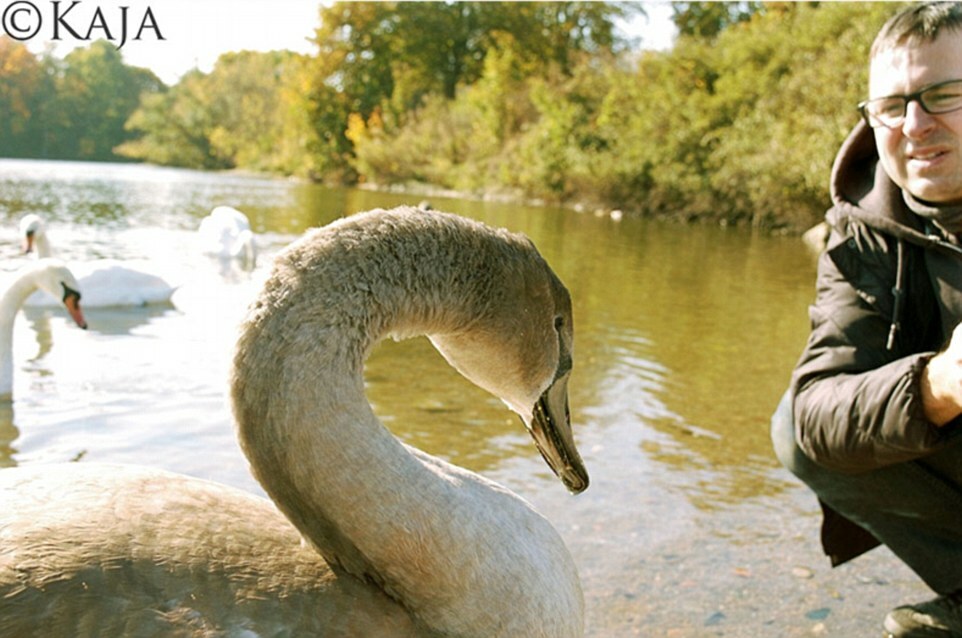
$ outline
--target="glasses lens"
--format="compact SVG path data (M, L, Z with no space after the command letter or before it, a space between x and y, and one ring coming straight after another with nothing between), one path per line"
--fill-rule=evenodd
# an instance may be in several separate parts
M897 125L904 114L906 102L904 98L899 96L872 99L866 102L864 110L868 117L870 125L874 127L880 126L892 127Z
M942 84L931 88L923 92L920 96L920 101L927 111L934 114L945 113L962 108L962 80Z

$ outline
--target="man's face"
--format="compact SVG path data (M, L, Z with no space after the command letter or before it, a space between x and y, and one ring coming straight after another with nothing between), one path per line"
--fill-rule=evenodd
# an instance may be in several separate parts
M894 128L879 127L874 129L876 143L883 167L893 181L918 199L933 204L962 203L962 110L936 115L927 114L916 100L907 105L905 116L901 126ZM908 94L934 83L962 78L962 32L950 31L941 34L936 41L912 47L902 47L881 52L870 63L869 98Z

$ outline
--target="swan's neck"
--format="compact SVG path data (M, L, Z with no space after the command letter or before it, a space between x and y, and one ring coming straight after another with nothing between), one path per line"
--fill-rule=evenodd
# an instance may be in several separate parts
M17 277L0 298L0 399L8 399L12 396L13 384L13 356L12 349L14 324L17 313L25 300L37 287L28 276Z
M52 246L45 232L37 232L34 237L34 249L39 259L41 259L53 257L53 251Z
M379 335L362 334L345 326L329 326L310 336L311 347L295 348L271 359L280 364L269 373L278 402L257 421L238 414L239 437L256 476L283 512L327 559L364 578L375 582L388 593L412 606L448 589L446 582L428 582L436 575L450 577L453 565L431 563L439 559L452 560L451 548L437 548L437 540L452 541L453 531L444 529L451 521L440 516L419 520L412 518L432 504L441 504L455 499L448 484L384 428L373 412L364 394L363 359ZM420 563L423 569L414 579L403 573L407 566ZM413 534L427 543L423 548L410 545L406 539Z
M282 283L272 291L270 282L265 297L252 311L238 344L232 392L240 440L257 478L285 514L323 555L352 573L374 582L432 627L448 635L473 635L471 627L483 627L482 636L576 636L582 630L563 621L583 604L574 565L556 531L519 498L473 474L403 445L377 420L364 394L363 362L369 350L384 336L442 333L469 325L476 311L461 285L453 294L442 281L411 281L411 265L391 264L378 272L353 272L331 263L337 255L305 265L295 252L291 271L279 263L273 281ZM315 268L330 269L291 293L292 280ZM515 617L505 611L505 600L518 607Z
M254 255L253 236L250 230L242 230L233 241L229 249L231 257L251 261L253 261Z

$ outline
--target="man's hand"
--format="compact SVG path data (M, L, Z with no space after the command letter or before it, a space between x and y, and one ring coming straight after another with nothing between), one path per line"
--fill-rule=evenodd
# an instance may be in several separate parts
M946 349L932 358L922 372L921 381L921 396L925 416L934 424L941 427L962 413L962 322L954 330L950 341Z

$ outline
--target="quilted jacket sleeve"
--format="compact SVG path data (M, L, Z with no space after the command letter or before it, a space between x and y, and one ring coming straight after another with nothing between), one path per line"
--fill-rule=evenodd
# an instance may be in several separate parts
M792 377L797 442L806 454L820 465L843 472L856 473L914 459L932 452L945 444L945 432L924 419L918 386L921 372L932 355L932 320L917 326L918 300L909 297L907 304L917 303L900 329L894 350L886 347L893 316L897 240L862 226L847 226L843 232L833 231L828 250L821 256L818 269L816 302L810 309L811 335ZM932 295L928 295L928 314L938 314ZM908 283L918 288L920 279L916 277ZM920 258L907 267L918 268Z

